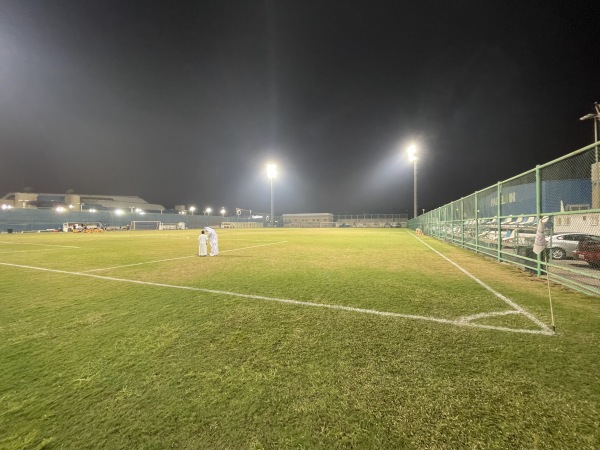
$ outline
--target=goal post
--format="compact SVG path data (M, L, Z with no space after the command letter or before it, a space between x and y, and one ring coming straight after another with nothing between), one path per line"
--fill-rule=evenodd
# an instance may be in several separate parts
M160 230L162 227L162 223L159 221L132 221L130 225L130 230Z

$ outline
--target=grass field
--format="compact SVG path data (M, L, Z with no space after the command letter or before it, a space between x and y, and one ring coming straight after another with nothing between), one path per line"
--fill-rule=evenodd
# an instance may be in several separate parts
M197 230L79 234L65 233L0 235L0 449L64 448L69 449L263 449L600 449L600 300L551 285L557 334L552 334L548 287L543 279L406 230L392 229L218 230L220 256L197 257Z

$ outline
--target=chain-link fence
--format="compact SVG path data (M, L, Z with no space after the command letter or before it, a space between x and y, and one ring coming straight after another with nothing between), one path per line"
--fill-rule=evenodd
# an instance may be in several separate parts
M356 215L339 215L333 216L337 227L395 227L393 228L407 227L408 221L408 214L358 214Z
M197 229L207 226L220 227L223 222L233 223L250 222L258 222L251 219L246 219L237 217L201 215L189 215L150 213L141 214L133 212L99 211L70 211L60 212L54 209L20 208L6 210L0 210L0 232L25 232L62 230L65 223L89 224L99 224L110 229L126 229L134 222L159 222L163 224L176 225L183 224L184 228ZM259 221L261 226L263 221Z
M547 275L550 280L591 295L600 295L600 165L598 158L598 151L594 145L589 146L512 178L426 213L409 221L409 227L414 230L419 229L424 233L462 247L543 275ZM544 235L546 249L538 254L533 249L539 222Z

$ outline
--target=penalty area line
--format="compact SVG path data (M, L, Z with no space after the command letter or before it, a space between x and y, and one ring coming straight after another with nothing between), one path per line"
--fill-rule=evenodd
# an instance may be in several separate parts
M555 334L549 330L540 330L518 329L497 326L485 325L458 320L454 320L425 316L388 312L362 308L331 304L319 303L280 298L246 294L217 290L144 281L112 277L80 272L75 272L31 266L0 262L0 265L25 269L49 272L67 275L80 276L110 281L183 290L235 297L303 306L329 309L388 317L408 319L426 321L462 327L478 328L517 333L547 335Z
M124 265L116 266L105 268L101 268L86 270L81 273L86 273L102 271L142 265L162 262L173 261L182 259L193 258L198 255L189 255L187 256L149 261ZM271 243L252 246L222 251L220 253L230 252L260 247L272 245L279 244L287 242L288 241L281 241L279 242Z
M18 242L12 242L0 241L0 244L9 245L20 245L41 246L45 247L62 248L82 248L78 246L63 245L53 244L38 244L34 243Z
M285 241L280 241L271 243L263 244L240 248L221 251L218 253L223 253L236 251L249 249L267 246L280 244L289 242L287 240Z
M3 251L0 251L0 255L9 254L19 253L32 252L48 251L55 250L59 250L61 249L51 248L43 248L45 249L25 250Z

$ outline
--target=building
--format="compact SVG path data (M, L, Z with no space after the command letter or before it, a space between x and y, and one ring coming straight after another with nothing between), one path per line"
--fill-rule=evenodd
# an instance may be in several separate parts
M282 217L284 227L335 227L334 215L330 213L307 213L305 214L283 214Z
M91 210L91 209L100 211L105 210L124 209L132 212L137 211L162 213L165 209L163 205L149 203L137 196L84 195L76 194L25 193L18 192L14 192L6 195L0 199L0 206L3 208L13 208L17 209L34 208L53 209L51 208L62 207L78 211Z

